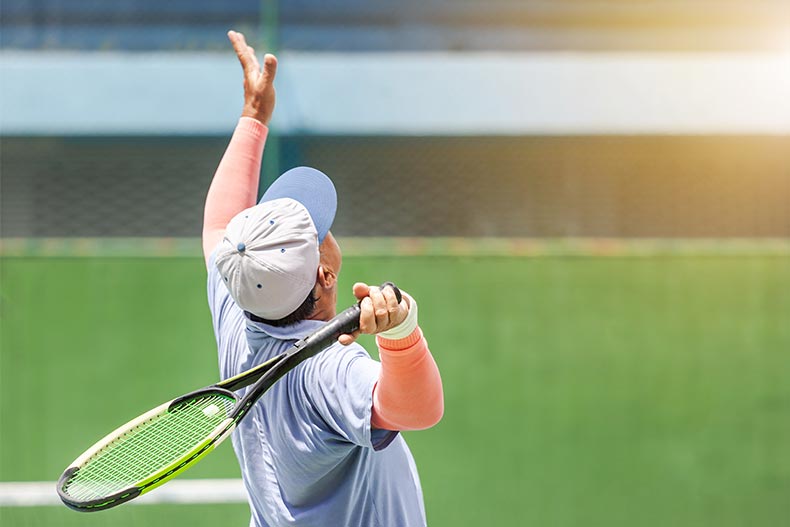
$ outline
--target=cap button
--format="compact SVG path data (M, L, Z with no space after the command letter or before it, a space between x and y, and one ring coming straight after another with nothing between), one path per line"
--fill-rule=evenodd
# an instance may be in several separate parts
M244 243L239 243L237 246L238 253L239 252L244 252L246 249L246 247Z

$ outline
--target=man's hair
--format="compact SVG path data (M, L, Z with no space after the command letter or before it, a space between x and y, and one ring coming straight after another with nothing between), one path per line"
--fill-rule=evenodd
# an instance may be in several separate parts
M264 323L276 327L284 327L289 326L306 319L313 313L317 300L313 289L311 289L307 297L297 309L288 315L278 320L271 320L262 318L245 311L245 314L251 321Z

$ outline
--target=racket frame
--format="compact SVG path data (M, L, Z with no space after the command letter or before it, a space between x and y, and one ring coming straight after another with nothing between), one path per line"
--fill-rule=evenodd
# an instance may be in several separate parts
M236 400L234 407L238 404L239 398L233 392L213 386L190 393L162 404L126 423L107 435L96 443L80 456L66 469L57 482L57 491L64 504L70 508L82 512L90 512L108 509L129 501L169 481L199 461L229 436L235 428L236 422L228 416L208 434L204 440L167 466L160 469L127 488L102 498L84 501L77 501L63 491L72 476L92 458L116 441L123 435L152 419L168 412L171 408L182 402L195 399L203 395L218 393Z

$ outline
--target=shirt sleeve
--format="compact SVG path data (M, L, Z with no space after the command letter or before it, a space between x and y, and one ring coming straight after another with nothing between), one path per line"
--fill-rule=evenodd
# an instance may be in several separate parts
M377 342L381 364L379 380L374 389L372 422L375 427L396 430L419 430L432 427L441 419L444 410L443 391L440 373L419 327L415 326L411 334L402 338L390 339L377 335Z
M241 117L212 180L206 198L203 223L203 251L208 261L217 243L222 237L228 223L237 213L256 204L263 150L268 130L266 126L253 118Z
M305 374L305 388L311 403L328 427L346 441L361 446L381 450L391 443L398 433L397 431L373 429L371 423L374 387L378 379L381 365L370 357L365 349L355 343L348 346L336 344L323 352L307 363Z

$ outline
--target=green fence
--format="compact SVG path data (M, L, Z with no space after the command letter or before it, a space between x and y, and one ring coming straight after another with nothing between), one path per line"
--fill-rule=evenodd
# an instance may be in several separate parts
M283 170L305 164L321 169L333 178L339 191L339 210L333 232L343 236L644 237L790 237L790 136L760 137L661 137L639 136L533 137L375 137L287 136L279 138L279 156L273 164ZM5 237L200 236L204 195L229 138L116 137L112 138L3 138L2 149L0 232ZM276 154L266 150L264 159Z

